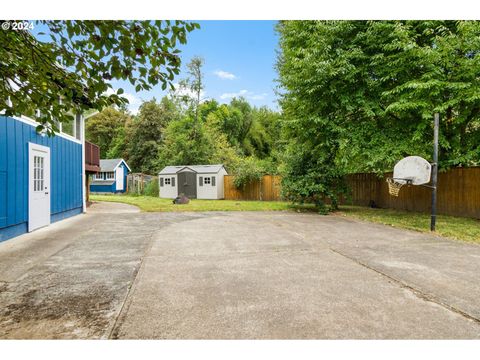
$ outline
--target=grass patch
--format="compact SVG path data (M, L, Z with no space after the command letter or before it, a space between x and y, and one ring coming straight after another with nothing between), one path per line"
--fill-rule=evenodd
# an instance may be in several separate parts
M335 214L353 217L359 219L389 225L400 228L430 233L430 214L402 211L390 209L375 209L366 207L352 206L341 206L339 211ZM454 239L477 243L480 244L480 221L475 219L442 215L437 215L436 224L436 234Z
M224 200L204 200L192 199L189 204L178 205L174 205L171 199L164 199L156 197L146 196L122 195L91 195L90 198L93 201L101 201L125 203L139 207L142 211L151 212L172 212L195 211L296 211L300 212L313 211L317 211L313 205L294 205L288 202L274 201L246 201Z

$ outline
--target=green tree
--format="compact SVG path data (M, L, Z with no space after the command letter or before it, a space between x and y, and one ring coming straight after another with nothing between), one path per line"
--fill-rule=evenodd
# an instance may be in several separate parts
M120 140L124 143L124 130L127 124L131 120L130 116L111 107L110 107L103 110L99 113L87 119L85 130L86 132L86 139L96 144L100 147L100 158L106 158L114 143L118 144Z
M128 140L128 145L127 149L128 155L128 159L132 170L151 174L155 174L158 170L157 166L158 152L159 145L163 142L165 130L169 124L178 118L178 113L174 103L167 97L163 97L159 104L155 99L145 102L140 106L138 116L134 119L130 128L127 132Z
M205 121L212 127L216 128L220 132L226 135L227 139L232 146L240 147L240 140L239 140L242 130L243 115L239 109L230 106L225 104L222 104L215 110L209 113Z
M157 170L169 165L187 165L208 164L211 160L215 145L212 139L206 131L204 124L197 124L195 119L186 115L185 117L179 120L171 122L167 127L165 131L165 139L158 149L158 153Z
M204 88L202 68L204 64L204 61L201 57L195 56L191 60L187 65L187 72L188 74L187 78L183 79L179 82L179 90L182 101L186 104L190 111L192 111L195 121L194 136L196 133L196 128L200 120L200 108L202 92Z
M280 150L281 138L281 114L266 107L256 108L252 108L252 116L253 120L249 130L244 140L244 144L243 146L247 155L254 155L262 159L272 156L272 153L276 150Z
M432 134L431 124L434 111L442 115L440 166L478 164L480 151L478 130L480 102L478 77L480 73L480 26L479 22L451 21L285 21L278 24L281 51L277 63L282 92L281 105L284 112L285 136L289 143L286 150L285 191L296 201L330 199L334 208L337 198L336 193L342 190L342 173L358 171L383 171L391 169L394 163L404 156L414 154L430 158Z
M241 114L240 122L238 125L238 130L237 139L239 143L243 145L246 138L252 126L254 119L252 106L247 102L245 98L240 97L238 98L233 98L230 103L230 106L234 109L238 109Z
M196 23L181 21L105 21L36 21L48 29L47 33L34 36L30 31L0 31L0 98L9 100L0 102L0 111L4 111L7 116L28 113L33 108L41 112L39 131L46 126L49 134L57 130L54 119L67 122L73 118L72 110L82 112L91 108L99 110L112 105L121 105L128 101L122 95L124 89L118 89L116 93L107 95L107 91L112 88L110 81L114 79L126 80L135 86L136 91L149 90L154 86L159 85L164 89L171 83L180 68L180 59L177 44L186 44L187 33L200 26Z
M279 141L280 131L280 114L265 107L260 108L252 107L244 98L233 99L230 104L223 104L215 108L212 107L205 120L208 126L216 128L220 132L226 135L227 139L231 146L237 149L245 156L255 156L261 158L265 158L269 156L275 145Z
M109 147L105 157L108 159L122 158L126 160L129 158L128 151L128 144L127 135L131 126L132 119L130 118L126 123L124 127L118 129L116 136L112 140Z

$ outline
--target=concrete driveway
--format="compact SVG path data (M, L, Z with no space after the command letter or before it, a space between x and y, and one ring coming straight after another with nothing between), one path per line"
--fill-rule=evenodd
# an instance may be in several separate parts
M77 338L286 339L308 339L353 338L357 339L412 338L480 338L480 246L335 216L272 212L142 213L128 205L101 203L93 205L89 213L0 244L0 338Z

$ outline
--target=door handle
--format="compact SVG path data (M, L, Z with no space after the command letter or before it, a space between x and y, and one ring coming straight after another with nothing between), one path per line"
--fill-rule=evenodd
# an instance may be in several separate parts
M45 192L46 195L50 194L48 193L50 192Z

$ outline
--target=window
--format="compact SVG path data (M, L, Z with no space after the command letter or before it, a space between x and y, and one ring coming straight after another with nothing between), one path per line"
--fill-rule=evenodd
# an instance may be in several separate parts
M105 173L100 172L98 173L96 173L94 177L95 180L103 180L104 176L102 175Z
M115 175L114 172L106 172L106 180L113 180L115 179Z
M44 158L39 156L34 156L34 191L43 191L44 189Z
M204 180L204 184L206 185L210 185L211 183L211 178L209 177L205 177Z
M165 185L171 185L171 179L169 178L165 178L164 181L165 181Z

